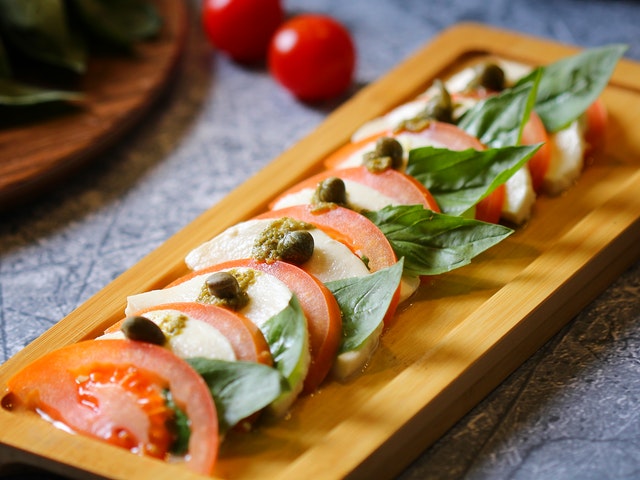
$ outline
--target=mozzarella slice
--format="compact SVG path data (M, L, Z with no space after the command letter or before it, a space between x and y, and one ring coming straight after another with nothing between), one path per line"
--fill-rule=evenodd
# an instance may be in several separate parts
M355 210L360 211L366 210L373 211L379 210L389 205L398 205L395 200L366 185L347 179L343 179L347 195L347 199L349 206ZM311 188L306 188L297 192L289 194L282 198L274 205L273 210L298 205L307 205L312 203L315 193L315 189Z
M445 148L445 145L418 133L408 132L403 132L393 137L403 146L403 165L406 166L410 150L422 147L429 146L437 148ZM376 139L362 147L353 153L335 168L344 168L361 166L363 163L363 155L375 149Z
M402 104L380 117L375 118L365 123L355 131L351 138L351 142L356 142L382 131L391 130L395 129L399 124L406 120L413 118L419 114L424 108L426 100L421 97L412 101Z
M247 305L238 311L247 317L260 328L268 320L287 307L293 294L284 283L275 277L260 271L254 270L255 278L246 289L250 300ZM126 315L131 315L137 312L154 306L177 302L193 302L197 299L209 274L202 274L176 285L163 289L153 290L130 296L127 299ZM233 269L240 272L251 269L245 268Z
M167 338L166 346L178 356L184 358L200 357L230 361L237 360L231 344L225 336L217 329L211 325L201 320L193 318L179 311L171 309L148 311L143 315L161 327ZM116 338L125 338L124 332L118 331L103 335L97 339Z
M274 221L270 219L254 219L240 223L229 228L211 240L199 246L188 254L185 261L188 267L194 270L200 270L209 266L235 259L249 258L256 238ZM301 267L309 273L316 276L323 283L340 279L367 275L369 271L363 261L343 244L333 239L321 230L314 228L309 231L314 239L314 252L310 260Z
M337 356L331 371L332 375L337 379L343 381L357 373L363 371L366 367L374 352L378 347L380 336L385 325L382 322L378 327L363 343L359 349L342 353Z
M517 171L505 184L505 199L502 211L501 217L506 220L518 225L523 223L529 219L536 199L536 195L532 185L531 176L528 169L525 165Z
M543 187L546 192L552 195L556 195L562 192L572 185L579 177L583 169L585 149L586 143L584 139L583 128L580 121L576 120L567 127L549 136L549 142L551 149L551 155L549 168L543 180Z

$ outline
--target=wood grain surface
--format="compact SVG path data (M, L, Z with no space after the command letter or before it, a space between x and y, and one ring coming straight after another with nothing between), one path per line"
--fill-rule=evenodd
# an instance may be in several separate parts
M560 197L539 197L532 220L503 242L477 258L470 266L436 277L403 307L383 336L377 352L363 374L347 382L326 381L316 394L301 398L285 420L265 424L249 434L229 433L221 449L215 477L230 479L269 478L392 478L564 325L640 255L640 196L636 195L640 174L640 137L633 134L640 110L640 65L623 60L603 96L611 117L606 147L591 160L577 184ZM319 169L325 155L342 145L362 122L376 116L423 90L431 81L479 55L491 54L532 64L543 64L576 52L575 48L473 24L461 24L444 32L423 49L338 109L317 129L173 237L0 367L0 387L17 370L44 353L66 344L93 337L122 317L127 295L163 286L187 271L182 260L188 251L228 226L260 212L280 191ZM32 415L16 414L0 408L0 465L14 462L35 465L82 479L88 475L117 479L147 478L152 479L199 478L174 466L133 455L101 443L59 431Z
M155 0L164 23L158 37L138 44L131 55L95 55L90 60L87 71L79 80L79 90L86 96L82 102L73 106L48 105L36 110L7 109L0 124L0 211L6 210L35 196L44 194L48 189L61 186L65 178L84 163L94 160L98 154L113 144L128 130L139 121L170 79L184 43L187 26L187 7L182 0Z

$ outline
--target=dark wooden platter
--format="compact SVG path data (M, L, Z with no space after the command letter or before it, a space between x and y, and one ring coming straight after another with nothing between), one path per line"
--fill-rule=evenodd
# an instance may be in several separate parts
M95 158L137 123L163 90L172 76L184 45L187 26L187 5L181 0L155 0L163 21L163 26L159 35L154 39L138 44L132 55L93 56L86 72L80 79L80 88L86 97L77 107L61 109L54 114L47 109L31 116L30 112L7 110L4 115L13 116L15 120L5 117L0 124L0 211L5 211L58 185L73 171Z

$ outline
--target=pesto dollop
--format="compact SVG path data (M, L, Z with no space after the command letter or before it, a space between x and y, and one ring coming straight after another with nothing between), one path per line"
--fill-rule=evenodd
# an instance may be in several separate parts
M272 263L279 260L291 263L300 264L310 259L313 253L313 237L307 232L313 228L313 225L287 217L274 220L255 240L252 251L252 257L258 260ZM293 232L306 232L303 234L298 234Z
M260 273L252 269L232 269L225 272L217 272L208 277L203 284L199 295L196 301L200 303L216 305L234 310L239 310L246 306L250 300L247 290L250 285L255 282L255 278ZM212 284L216 283L215 278L212 282L212 277L216 276L220 273L232 277L236 285L231 295L229 289L225 288L223 293Z

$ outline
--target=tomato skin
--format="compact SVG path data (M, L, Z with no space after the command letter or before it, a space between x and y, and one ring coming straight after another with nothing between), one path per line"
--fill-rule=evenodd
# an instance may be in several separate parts
M331 99L343 93L351 84L355 68L356 54L354 43L347 29L333 18L325 15L306 14L294 17L281 25L272 38L268 53L268 67L274 78L298 99L311 102Z
M595 151L602 148L604 144L608 120L608 112L606 106L601 98L600 98L593 102L585 112L586 118L586 129L585 136L587 147L585 154L587 157Z
M551 150L548 135L540 118L535 112L531 112L529 120L525 125L523 130L521 142L524 145L532 145L542 143L538 151L531 157L527 163L531 178L533 188L536 193L540 193L543 189L544 178L549 168L551 160Z
M408 205L419 204L434 211L439 212L439 208L435 200L427 189L414 178L391 168L381 172L370 172L365 166L357 167L327 170L306 179L287 190L270 203L270 209L280 199L289 194L308 188L315 189L318 183L330 177L336 177L346 180L350 180L368 186L393 199L399 204Z
M486 222L493 223L499 223L506 194L506 187L502 184L476 205L475 219Z
M89 340L69 345L53 351L34 361L9 379L7 386L16 401L15 408L39 409L53 419L61 422L76 432L123 446L122 437L111 433L129 430L134 424L145 425L143 408L145 404L145 397L134 397L139 388L139 380L153 387L154 392L166 388L170 389L174 402L192 419L198 419L192 423L187 455L185 462L187 467L199 473L211 474L215 463L219 444L217 415L214 403L208 388L203 379L184 361L166 349L152 344L127 340ZM95 378L118 377L108 372L130 372L118 383L102 383L92 390L98 400L105 397L116 402L115 406L109 402L90 405L82 400L88 396L82 385ZM136 399L142 401L133 406Z
M203 26L206 36L213 45L239 63L254 63L266 58L270 40L276 30L284 20L284 12L280 0L204 0L201 13Z

